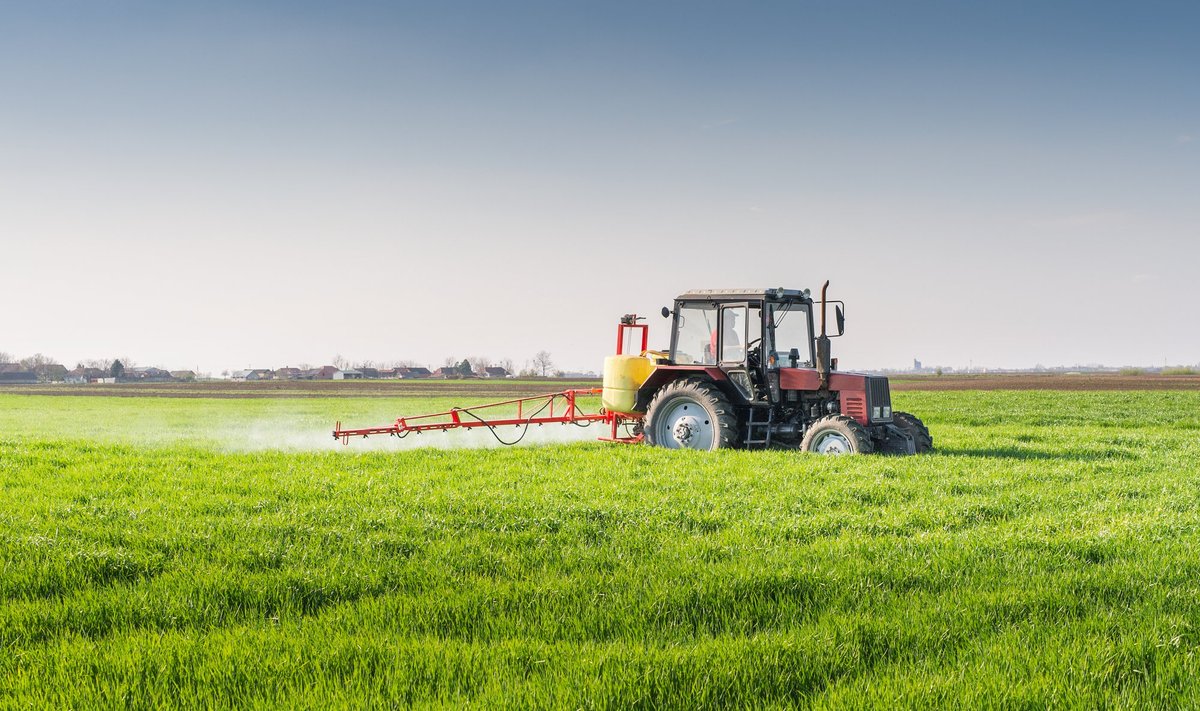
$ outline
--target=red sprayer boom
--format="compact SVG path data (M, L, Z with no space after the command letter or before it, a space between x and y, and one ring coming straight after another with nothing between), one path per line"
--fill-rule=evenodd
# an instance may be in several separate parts
M578 401L580 397L599 395L603 391L598 388L586 389L574 389L464 408L452 408L444 412L399 418L390 426L355 429L342 429L339 421L333 435L347 444L351 437L385 434L402 438L412 433L488 427L502 444L516 444L524 435L524 429L516 441L506 442L495 429L510 426L527 428L531 425L541 425L554 423L587 426L594 422L607 422L611 424L611 438L615 441L634 441L634 438L617 437L618 416L606 412L588 413L581 409Z

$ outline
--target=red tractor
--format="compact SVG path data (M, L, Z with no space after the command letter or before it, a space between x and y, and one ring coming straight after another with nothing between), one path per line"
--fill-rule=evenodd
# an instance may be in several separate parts
M814 333L814 305L808 290L764 289L727 289L688 291L675 299L674 308L663 308L663 316L673 319L669 353L650 355L658 361L639 386L630 414L643 413L642 426L645 442L663 447L711 450L729 447L784 447L825 454L885 452L904 454L924 453L932 449L932 438L923 423L913 415L892 410L887 377L837 372L826 328L826 283L820 298L820 334ZM837 337L844 333L844 315L841 302L835 303ZM626 317L626 327L637 319Z
M830 338L826 326L828 281L821 290L819 335L814 330L814 303L808 290L766 289L724 289L688 291L675 299L673 308L663 307L662 316L673 319L669 352L647 350L648 328L637 315L624 316L618 328L617 353L605 360L604 389L579 389L428 415L400 418L391 426L352 430L335 429L333 437L346 441L352 436L386 434L402 437L414 432L460 428L517 426L558 422L580 424L601 421L610 425L607 441L638 442L678 449L764 448L783 447L824 454L890 453L919 455L932 449L932 437L923 423L911 414L893 411L887 377L837 372L837 360L830 357ZM602 394L603 409L598 414L581 411L578 398ZM837 337L844 333L843 303L834 302ZM502 406L510 411L502 418L486 418L477 413Z

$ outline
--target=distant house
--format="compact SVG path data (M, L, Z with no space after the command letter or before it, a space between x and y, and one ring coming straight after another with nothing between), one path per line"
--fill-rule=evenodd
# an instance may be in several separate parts
M109 371L103 369L90 367L78 367L68 372L64 379L66 383L79 384L95 383L109 377Z
M274 378L280 380L296 380L301 379L302 372L300 369L292 367L284 367L274 371Z
M503 367L494 366L492 367L488 367L484 369L484 376L490 378L506 378L510 376L509 372Z
M438 368L433 374L433 377L444 379L455 379L462 378L463 376L456 366L446 366Z
M333 380L336 373L340 370L334 366L330 366L326 365L316 370L312 379L321 380Z
M120 380L123 382L169 382L173 380L171 374L166 370L154 367L136 367L126 369Z
M376 379L380 378L380 370L372 367L361 367L356 370L361 371L363 379Z
M192 382L196 380L196 372L189 370L178 370L176 371L171 371L170 374L174 379L185 382Z
M429 377L433 374L426 368L397 367L390 369L384 369L379 371L379 378L402 379L413 379L425 377Z
M236 371L231 374L231 379L237 381L257 381L270 380L274 378L273 371L266 369L250 369Z
M38 384L38 376L34 371L26 369L19 364L7 363L9 364L0 364L0 385L33 384Z
M333 380L351 380L362 379L364 378L364 374L361 370L353 369L349 369L345 370L337 370L332 377Z

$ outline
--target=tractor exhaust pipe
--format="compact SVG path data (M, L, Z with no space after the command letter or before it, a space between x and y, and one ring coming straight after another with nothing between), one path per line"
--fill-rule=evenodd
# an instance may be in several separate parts
M828 390L831 367L830 339L827 335L827 290L830 283L827 279L822 287L820 299L821 303L820 334L816 342L816 363L819 380L819 390Z

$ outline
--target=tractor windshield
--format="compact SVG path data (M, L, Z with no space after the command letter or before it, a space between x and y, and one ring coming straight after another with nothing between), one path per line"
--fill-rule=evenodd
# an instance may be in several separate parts
M773 346L776 365L784 367L813 367L812 346L812 337L808 306L802 303L772 304L771 313L774 333ZM794 348L798 353L797 361L793 364L790 353Z
M673 359L676 364L687 365L694 364L711 365L716 363L717 323L717 314L715 306L704 304L683 304L677 309L676 328L673 343Z

